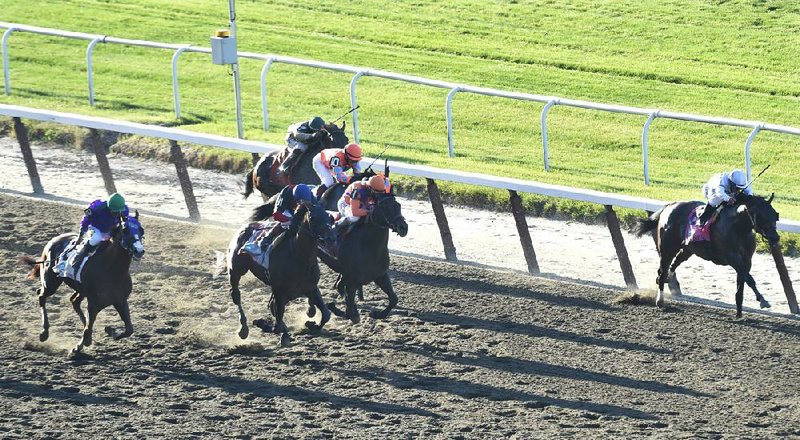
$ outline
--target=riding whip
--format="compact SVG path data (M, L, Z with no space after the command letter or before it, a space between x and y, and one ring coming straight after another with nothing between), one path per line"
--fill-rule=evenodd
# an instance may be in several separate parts
M748 187L759 177L772 165L768 164L765 168L758 173L754 178L738 191L738 192L742 192Z
M373 161L366 169L370 169L374 164L385 152L388 147L385 144L383 150Z
M339 117L330 122L330 123L334 123L340 120L351 113L361 107L359 106L361 105L357 105Z

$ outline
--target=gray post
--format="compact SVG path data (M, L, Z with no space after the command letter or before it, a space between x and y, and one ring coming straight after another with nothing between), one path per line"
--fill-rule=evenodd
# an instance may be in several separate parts
M92 128L90 131L91 140L93 147L103 179L106 190L109 195L117 192L104 147L102 143L102 139L97 129Z
M27 129L19 117L13 117L15 131L29 176L33 188L33 192L37 194L43 194L44 192L30 146Z
M619 220L611 205L605 205L606 217L607 223L618 258L619 262L624 278L626 284L629 289L637 289L638 287L632 267L624 242L624 238L621 233Z
M784 289L791 314L800 314L800 309L798 309L798 304L788 272L779 245L775 245L771 246L771 252L775 261L777 269L779 273L780 279Z
M429 197L440 232L444 248L445 256L446 260L451 261L457 261L456 250L454 245L446 216L444 211L440 192L436 183L433 179L426 178Z
M176 141L170 139L170 161L174 163L179 181L181 186L189 213L189 217L194 221L200 221L200 215L195 196L193 192L193 187L187 170L185 158L180 147Z
M529 273L539 275L540 271L528 228L527 222L521 201L521 197L513 190L509 190L511 207L520 239L521 244L528 268Z

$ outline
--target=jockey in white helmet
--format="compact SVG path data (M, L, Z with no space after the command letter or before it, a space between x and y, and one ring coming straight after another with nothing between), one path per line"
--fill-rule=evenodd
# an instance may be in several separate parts
M716 210L723 203L734 204L737 194L742 193L752 196L752 188L747 182L746 174L741 169L735 169L730 172L724 172L713 175L703 187L703 193L708 202L699 220L700 225L705 224Z

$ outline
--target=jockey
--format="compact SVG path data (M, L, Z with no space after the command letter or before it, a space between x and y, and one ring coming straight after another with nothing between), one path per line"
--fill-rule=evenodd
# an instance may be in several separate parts
M268 233L261 233L257 239L247 243L242 247L242 251L258 256L267 251L268 247L278 235L290 226L294 217L301 213L300 207L304 207L303 212L316 201L310 187L305 184L298 184L296 185L288 185L283 188L277 200L272 218L278 222Z
M387 178L380 174L368 178L350 184L338 202L338 207L341 217L334 225L334 231L337 236L343 227L356 222L360 219L359 218L367 216L376 202L378 194L388 194L391 190L391 186Z
M61 263L54 269L58 272L63 272L67 276L73 279L85 257L96 249L100 243L111 239L111 232L120 226L122 221L128 218L129 210L123 197L118 193L113 193L106 202L99 199L92 202L84 211L84 215L81 221L79 235L75 243L79 247L77 252L67 261L62 258Z
M288 127L287 132L286 140L287 147L291 150L290 154L277 170L281 173L287 173L288 171L307 148L312 143L319 140L327 134L322 129L325 123L321 117L315 116L310 120L296 123Z
M361 167L360 161L362 157L362 150L359 144L351 143L342 149L335 148L323 150L313 158L312 165L321 180L321 184L317 189L317 198L321 197L325 190L338 182L344 184L348 184L350 178L346 173L347 170L352 169L354 173L361 173Z
M702 226L708 221L719 206L723 203L733 205L738 194L743 193L748 195L752 195L752 188L748 185L746 175L741 169L735 169L730 172L715 173L703 187L703 193L708 202L704 209L702 214L698 220L698 224Z

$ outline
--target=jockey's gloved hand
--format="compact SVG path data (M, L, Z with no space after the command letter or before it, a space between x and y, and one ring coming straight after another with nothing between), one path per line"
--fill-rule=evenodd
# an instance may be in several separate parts
M326 137L326 133L324 131L320 130L313 134L312 138L319 141Z
M736 199L732 197L733 198L730 198L727 202L728 205L731 206L735 204L736 203Z

